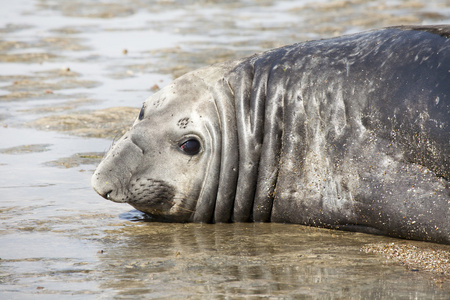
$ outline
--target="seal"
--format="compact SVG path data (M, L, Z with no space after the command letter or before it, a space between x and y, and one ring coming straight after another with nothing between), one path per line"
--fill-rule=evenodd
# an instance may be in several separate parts
M245 58L203 68L184 75L147 99L131 129L115 143L99 165L92 178L92 184L97 193L110 200L129 204L155 219L176 222L282 222L387 235L395 237L450 244L450 184L450 26L424 26L393 27L323 40L305 42L279 48Z

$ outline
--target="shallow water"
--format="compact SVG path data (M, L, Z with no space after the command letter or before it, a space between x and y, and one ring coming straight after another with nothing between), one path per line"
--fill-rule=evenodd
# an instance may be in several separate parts
M226 1L101 1L77 0L73 1L18 0L0 4L0 207L0 299L56 299L70 295L76 298L270 298L416 298L445 299L450 296L449 276L438 272L428 272L423 265L408 265L380 254L371 254L360 250L368 245L415 246L420 250L442 250L441 263L450 257L450 247L368 235L281 224L172 224L144 222L143 215L129 207L102 200L90 187L90 175L112 141L131 125L144 99L183 73L205 65L251 54L270 48L305 40L328 37L390 25L450 23L450 1Z

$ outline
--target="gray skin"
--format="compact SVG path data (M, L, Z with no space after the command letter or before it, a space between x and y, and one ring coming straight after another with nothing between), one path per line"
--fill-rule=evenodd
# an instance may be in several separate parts
M239 60L214 65L186 74L146 100L134 125L110 150L100 164L92 178L92 186L102 196L115 202L127 203L157 220L177 222L284 222L386 235L449 244L450 240L450 126L450 26L422 26L418 27L394 27L331 39L306 42L280 48Z

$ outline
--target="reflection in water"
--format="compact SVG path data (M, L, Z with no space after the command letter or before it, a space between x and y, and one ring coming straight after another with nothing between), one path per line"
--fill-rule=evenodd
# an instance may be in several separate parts
M343 297L379 298L392 295L409 297L419 291L428 296L433 287L428 285L422 276L386 262L382 257L361 253L360 248L363 244L379 240L389 241L389 238L306 227L296 225L276 224L181 224L145 223L118 229L109 234L122 236L121 242L105 243L105 252L101 258L101 269L110 270L103 278L102 288L117 290L122 296L140 295L144 294L148 297L168 296L179 297L195 294L211 297L263 295L284 296ZM399 290L398 283L405 287ZM414 287L413 293L409 287Z

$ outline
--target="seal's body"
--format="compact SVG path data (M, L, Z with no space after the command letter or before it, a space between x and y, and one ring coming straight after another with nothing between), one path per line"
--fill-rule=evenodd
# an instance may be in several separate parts
M128 203L155 218L176 221L216 222L243 221L284 222L384 234L398 237L450 243L450 37L450 26L430 26L426 27L397 27L331 39L301 43L276 49L247 58L207 67L187 74L147 99L135 124L113 147L99 166L92 179L93 187L99 194L112 201Z

